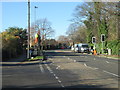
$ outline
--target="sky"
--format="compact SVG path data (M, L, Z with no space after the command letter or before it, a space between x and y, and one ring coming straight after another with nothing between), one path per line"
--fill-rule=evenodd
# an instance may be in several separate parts
M68 30L68 27L72 22L69 20L73 18L73 14L76 6L82 4L82 2L31 2L31 15L30 13L31 24L34 22L35 18L35 10L34 6L35 6L39 7L36 10L36 20L42 19L45 18L52 23L52 27L55 31L55 35L52 37L56 38L61 35L65 35L67 30ZM0 28L0 31L2 31L8 28L9 27L14 27L27 28L27 22L28 18L27 13L28 15L27 10L28 12L27 3L28 2L2 2L2 28Z

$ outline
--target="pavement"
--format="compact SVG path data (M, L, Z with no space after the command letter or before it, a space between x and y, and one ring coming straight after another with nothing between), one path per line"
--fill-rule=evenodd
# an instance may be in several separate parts
M120 60L120 56L118 55L104 55L100 54L102 55L98 55L96 56L103 57L113 59Z

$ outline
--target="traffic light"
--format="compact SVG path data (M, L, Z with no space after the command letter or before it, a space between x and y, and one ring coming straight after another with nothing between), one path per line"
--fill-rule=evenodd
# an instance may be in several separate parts
M105 40L105 34L101 34L101 42L104 42Z
M96 37L92 37L92 43L96 43Z

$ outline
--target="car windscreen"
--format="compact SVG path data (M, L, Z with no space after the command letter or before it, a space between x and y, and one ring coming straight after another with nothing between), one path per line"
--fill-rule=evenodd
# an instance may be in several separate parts
M83 48L88 48L88 45L82 45Z

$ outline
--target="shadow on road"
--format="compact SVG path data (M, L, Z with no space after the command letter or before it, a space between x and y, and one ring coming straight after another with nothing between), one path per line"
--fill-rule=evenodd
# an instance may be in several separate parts
M48 52L44 53L48 56L50 55L51 56L86 56L88 55L83 55L79 53L71 52L66 52L68 51L64 52Z
M26 61L15 64L14 65L14 61L13 64L9 63L9 62L1 64L1 66L22 66L31 65L44 64L51 64L53 62L49 61L45 62L41 60L36 60L32 61Z
M44 83L43 85L39 85L27 86L21 86L23 87L19 86L21 87L15 86L8 86L2 89L3 90L11 90L9 89L14 90L18 89L21 90L45 90L43 89L48 90L120 90L117 88L101 88L101 86L97 86L85 85L77 85L65 87L58 87L46 86L45 88ZM50 83L49 84L50 86ZM53 82L53 84L54 84L54 83Z

